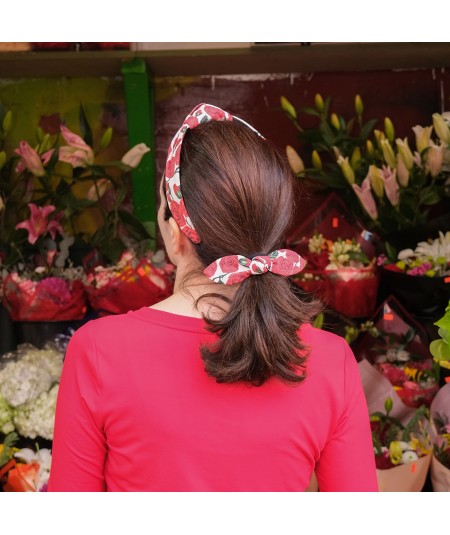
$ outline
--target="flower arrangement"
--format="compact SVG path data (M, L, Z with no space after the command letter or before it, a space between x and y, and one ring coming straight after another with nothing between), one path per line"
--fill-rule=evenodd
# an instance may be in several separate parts
M4 439L3 444L0 444L0 484L5 492L42 492L47 490L52 458L51 451L47 448L39 448L35 451L29 448L24 448L20 449L13 446L18 441L18 435L13 432L7 435Z
M64 353L56 343L48 343L40 350L29 344L21 344L16 351L3 356L3 365L0 371L0 431L5 434L15 431L23 437L34 439L38 437L48 440L53 440L54 415L59 382L62 370Z
M387 242L386 247L388 255L380 255L377 260L382 277L390 291L400 299L414 314L424 317L434 318L446 304L450 298L450 230L445 233L440 231L438 238L419 242L414 250L409 248L401 250L398 254Z
M387 398L385 402L385 413L377 411L370 414L370 419L375 458L377 469L382 470L389 469L399 465L409 464L419 460L422 457L431 453L432 449L428 427L429 421L429 410L423 406L417 409L414 414L405 425L397 418L390 415L393 403L391 398Z
M83 280L89 301L93 309L101 314L114 314L125 313L145 306L149 306L170 296L173 290L174 274L175 267L166 261L164 251L140 253L134 250L127 250L121 256L118 262L110 266L97 266L89 273L84 276Z
M431 429L431 435L433 446L433 456L431 464L431 479L434 491L450 491L450 384L445 384L439 391L432 403L430 409L432 426Z
M109 260L115 262L130 241L141 241L153 239L140 221L123 207L129 188L129 171L137 167L150 149L143 143L134 146L118 160L104 162L103 152L108 148L113 136L112 128L106 128L99 140L95 140L82 106L80 112L80 127L83 137L73 132L59 119L49 132L37 129L37 144L33 146L27 140L22 140L9 159L4 151L0 152L0 247L3 251L3 264L14 265L19 261L35 263L34 255L45 245L45 249L56 250L59 243L69 236L73 240L68 246L75 244L88 245L98 249ZM87 229L82 220L89 214L97 221L97 229L93 231Z
M444 368L450 369L450 299L443 315L435 324L439 329L438 332L439 338L430 342L430 351L433 356L434 361Z
M343 239L339 237L335 240L327 239L320 233L315 232L307 241L307 249L303 256L307 262L306 267L300 274L295 277L295 282L306 291L314 291L333 309L349 317L356 317L367 316L373 311L378 285L378 281L375 275L375 259L370 260L354 237Z
M383 130L375 129L378 120L363 121L364 103L358 94L355 98L355 108L356 116L346 120L343 116L330 112L331 101L329 97L324 100L320 94L316 94L314 107L306 106L299 111L317 118L319 126L312 128L302 128L296 108L285 97L281 96L281 107L298 130L303 152L310 158L311 165L307 167L295 149L287 146L287 156L296 175L316 187L331 188L340 192L356 218L364 222L365 226L383 237L396 231L412 228L427 221L430 216L430 207L439 203L448 197L448 183L450 156L450 113L433 113L432 120L433 125L424 127L417 125L412 128L415 138L415 152L410 148L408 138L396 138L394 126L389 117L385 117Z

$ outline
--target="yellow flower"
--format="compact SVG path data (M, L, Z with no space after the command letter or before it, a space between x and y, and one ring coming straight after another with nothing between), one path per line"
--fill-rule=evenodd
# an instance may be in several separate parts
M401 445L399 441L392 441L389 447L389 451L391 462L395 465L399 464L402 458L403 451Z

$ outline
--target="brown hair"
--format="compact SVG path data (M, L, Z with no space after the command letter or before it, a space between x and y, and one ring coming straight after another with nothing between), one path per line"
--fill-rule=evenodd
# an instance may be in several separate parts
M267 254L282 247L284 235L291 221L294 206L293 175L286 161L271 143L261 138L245 125L236 121L212 121L200 125L187 133L182 146L180 166L181 189L187 211L201 239L200 244L194 244L195 251L205 267L224 256L238 254L251 258L259 254ZM289 278L269 273L250 277L242 282L231 300L215 292L204 295L198 300L210 297L223 299L230 306L220 319L205 317L209 330L220 335L216 344L201 347L201 354L207 372L219 382L229 383L243 381L260 386L272 375L292 384L299 384L305 377L306 349L298 335L298 328L320 311L318 302L299 299Z

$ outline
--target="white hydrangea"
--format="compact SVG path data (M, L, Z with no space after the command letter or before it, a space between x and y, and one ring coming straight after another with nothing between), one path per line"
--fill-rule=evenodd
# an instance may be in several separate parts
M63 355L55 348L48 347L40 350L32 346L28 346L20 349L21 353L19 360L8 362L0 372L0 393L12 407L17 407L36 399L43 393L48 391L53 383L58 382L61 375L63 363Z
M13 420L17 431L20 435L34 439L38 436L49 440L53 440L54 419L55 414L56 402L59 385L58 383L51 388L49 392L43 392L37 399L24 404L15 409Z
M14 425L12 420L13 416L13 410L11 406L10 406L2 395L0 395L0 432L6 435L14 430Z

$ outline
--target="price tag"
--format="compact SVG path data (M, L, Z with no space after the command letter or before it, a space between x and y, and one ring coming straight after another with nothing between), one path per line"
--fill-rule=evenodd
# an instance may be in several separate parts
M339 218L337 217L333 217L332 220L332 227L334 228L338 228L339 224Z

